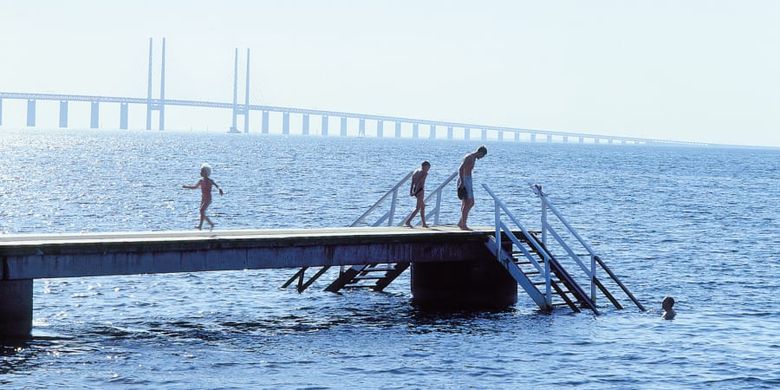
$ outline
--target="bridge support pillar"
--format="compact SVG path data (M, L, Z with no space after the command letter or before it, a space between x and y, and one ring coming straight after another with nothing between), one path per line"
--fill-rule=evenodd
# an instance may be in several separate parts
M418 139L419 137L419 125L418 123L414 123L413 126L413 137L414 139Z
M67 128L68 126L68 102L66 101L60 101L59 116L59 127L62 128Z
M418 307L430 309L499 309L514 305L517 301L517 283L499 263L485 250L485 257L471 261L436 263L411 263L411 279L412 303Z
M553 142L552 141L552 136L551 134L547 134L546 138L546 142L549 143Z
M383 123L385 123L381 120L378 120L377 123L377 138L383 138L384 134L383 133Z
M0 97L0 126L2 126L2 100Z
M503 141L504 137L504 133L503 130L499 130L501 129L497 130L497 137L499 141Z
M127 130L128 128L128 104L126 103L120 103L120 123L119 127L123 130Z
M309 114L303 114L302 134L305 135L309 135Z
M359 121L359 130L358 136L361 137L365 137L365 120L364 118L360 118Z
M340 128L340 134L342 137L346 137L347 135L347 122L348 118L346 117L342 117L340 123L341 127Z
M269 134L269 112L267 111L262 111L262 126L261 130L262 134Z
M447 138L448 140L452 140L453 138L453 128L452 126L448 126L447 129Z
M531 133L530 136L530 142L536 142L536 133Z
M329 118L326 114L321 117L321 132L322 136L328 136Z
M487 130L485 129L481 129L481 140L484 141L487 139Z
M92 102L91 105L91 113L90 128L95 129L99 127L99 103L97 102ZM162 115L162 111L161 114L159 115Z
M583 144L584 142L584 137L580 136L578 142L579 140L579 144Z
M464 140L468 140L467 141L471 139L471 129L469 128L464 128Z
M36 101L30 98L27 102L27 126L30 127L34 127L36 122Z
M0 280L0 339L5 338L27 338L31 336L32 324L33 292L33 279L26 279L24 280Z
M568 143L568 136L563 136L563 143Z
M429 133L429 139L436 139L437 133L436 135L437 127L435 124L431 124L430 126Z
M402 125L400 121L396 121L395 124L395 138L401 138L401 129Z
M516 131L514 133L514 141L516 142L520 142L520 132Z
M289 135L290 133L290 116L289 112L284 112L283 115L283 125L282 134L285 135Z

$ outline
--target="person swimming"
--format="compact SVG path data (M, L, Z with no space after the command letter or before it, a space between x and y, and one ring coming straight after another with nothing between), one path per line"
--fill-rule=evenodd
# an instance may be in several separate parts
M676 314L675 310L673 308L675 302L674 297L668 296L663 299L662 304L662 311L663 309L662 318L665 320L671 320L675 318Z

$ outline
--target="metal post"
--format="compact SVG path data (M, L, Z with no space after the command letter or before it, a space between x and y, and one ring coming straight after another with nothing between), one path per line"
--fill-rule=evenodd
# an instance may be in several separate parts
M340 122L341 126L340 131L341 131L340 135L343 137L347 136L347 117L342 117Z
M419 127L418 123L414 123L413 126L413 137L414 139L418 139L419 137Z
M323 115L321 118L321 130L322 136L328 136L328 131L329 119L327 115Z
M36 101L32 99L28 99L27 104L27 126L30 127L34 127L36 122Z
M120 129L124 130L128 129L128 104L126 103L120 103Z
M544 255L545 269L545 300L548 308L551 308L551 303L552 299L551 294L551 284L550 259L546 250Z
M290 134L289 127L289 112L284 112L283 115L283 127L282 134L284 135L288 135Z
M541 202L541 214L542 244L546 246L547 244L547 233L548 229L547 210L544 194L542 192L542 187L538 185L539 191L539 195Z
M147 106L146 129L151 131L152 109L152 70L153 48L153 42L152 38L149 38L149 49L148 72L147 100Z
M62 128L67 128L68 126L68 102L66 101L60 101L59 120L59 127Z
M249 109L250 87L250 50L248 47L246 53L245 86L245 95L244 118L244 133L249 133Z
M434 224L437 225L439 224L439 219L441 207L442 197L442 190L437 191L436 206L436 213L434 217Z
M359 121L359 131L358 136L361 137L365 137L365 120L364 118L360 118Z
M495 232L496 250L496 254L497 260L499 260L501 264L503 264L503 260L501 255L502 251L501 239L501 235L500 208L497 199L494 199L494 218Z
M261 130L262 134L268 134L269 132L269 113L267 110L263 110L265 111L262 111L262 126Z
M395 124L395 138L401 138L401 126L402 126L400 121L396 121Z
M95 129L99 128L99 103L97 102L91 102L91 113L90 128Z
M302 133L304 135L309 135L309 114L303 114L303 118Z
M237 131L237 117L238 113L237 102L237 83L238 61L238 50L236 47L234 58L234 80L233 91L232 114L232 122L231 131Z
M448 140L452 140L453 138L453 128L452 126L448 126L447 129L447 138Z
M162 40L162 51L161 74L160 99L159 106L159 131L163 131L165 127L164 122L165 124L164 116L165 118L165 64L166 44L166 40L164 37Z
M377 123L377 138L383 138L384 134L383 133L383 123L385 123L381 120L378 120Z
M391 205L388 221L388 225L386 226L393 226L393 222L394 212L395 212L397 199L398 190L397 188L393 191Z
M591 300L595 307L596 301L596 286L595 282L596 276L596 255L591 254L591 276L590 280L591 294Z

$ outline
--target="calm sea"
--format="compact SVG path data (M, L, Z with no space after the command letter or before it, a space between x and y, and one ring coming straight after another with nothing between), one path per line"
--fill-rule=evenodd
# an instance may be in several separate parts
M780 151L761 150L487 142L489 153L475 169L476 206L471 224L490 224L493 204L478 184L488 183L529 227L538 228L539 204L528 188L528 182L541 182L562 211L651 311L605 309L603 316L561 310L550 315L538 313L522 291L517 306L500 312L426 313L411 307L408 272L382 293L350 292L338 296L321 290L335 275L329 274L303 294L278 288L294 270L223 272L35 280L33 340L1 347L0 386L8 388L95 388L110 387L199 388L518 388L573 385L588 388L780 388ZM424 158L432 161L428 189L442 181L477 143L461 142L143 132L6 130L0 133L0 231L4 233L85 232L190 229L197 224L198 191L181 190L181 184L195 184L202 161L213 165L213 178L228 192L210 208L218 229L346 226ZM455 224L458 204L453 190L445 193L442 223ZM660 320L660 301L666 294L678 299L676 320ZM404 207L411 207L411 199L403 196Z

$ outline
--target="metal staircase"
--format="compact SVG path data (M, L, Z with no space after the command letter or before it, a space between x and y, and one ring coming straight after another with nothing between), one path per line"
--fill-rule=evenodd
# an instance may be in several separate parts
M526 229L487 185L483 183L483 187L494 200L495 232L493 236L488 238L486 244L499 262L542 310L548 312L556 307L565 306L578 313L581 307L591 309L596 315L601 314L596 306L597 288L618 309L624 308L597 276L598 269L604 270L611 280L621 288L640 310L646 311L642 305L603 261L572 227L551 202L540 185L532 185L532 190L542 201L542 231L532 232ZM555 256L550 245L555 245L574 261L578 269L582 270L590 285L590 295L586 292ZM573 237L588 252L583 255L575 254L572 248L551 224L548 218L548 210L563 225L567 234ZM590 267L586 267L582 257L590 258ZM501 217L508 219L511 225L505 223ZM548 243L548 235L555 239Z
M338 278L325 288L325 290L336 293L343 289L358 289L365 288L380 292L405 271L409 267L409 263L387 263L359 265L348 267L340 266ZM414 210L409 211L399 222L394 220L397 206L399 189L410 179L414 171L411 171L398 182L349 226L351 227L368 225L375 227L383 225L390 226L401 226ZM314 275L307 279L304 277L308 267L302 267L280 287L286 288L297 280L296 288L299 293L303 292L320 277L332 267L326 266L319 269ZM428 195L425 199L426 204L435 197L435 207L426 213L428 217L433 216L433 225L438 224L439 220L442 200L442 190L458 175L456 170L441 184ZM391 199L389 210L376 219L373 223L367 223L366 219L389 198Z

